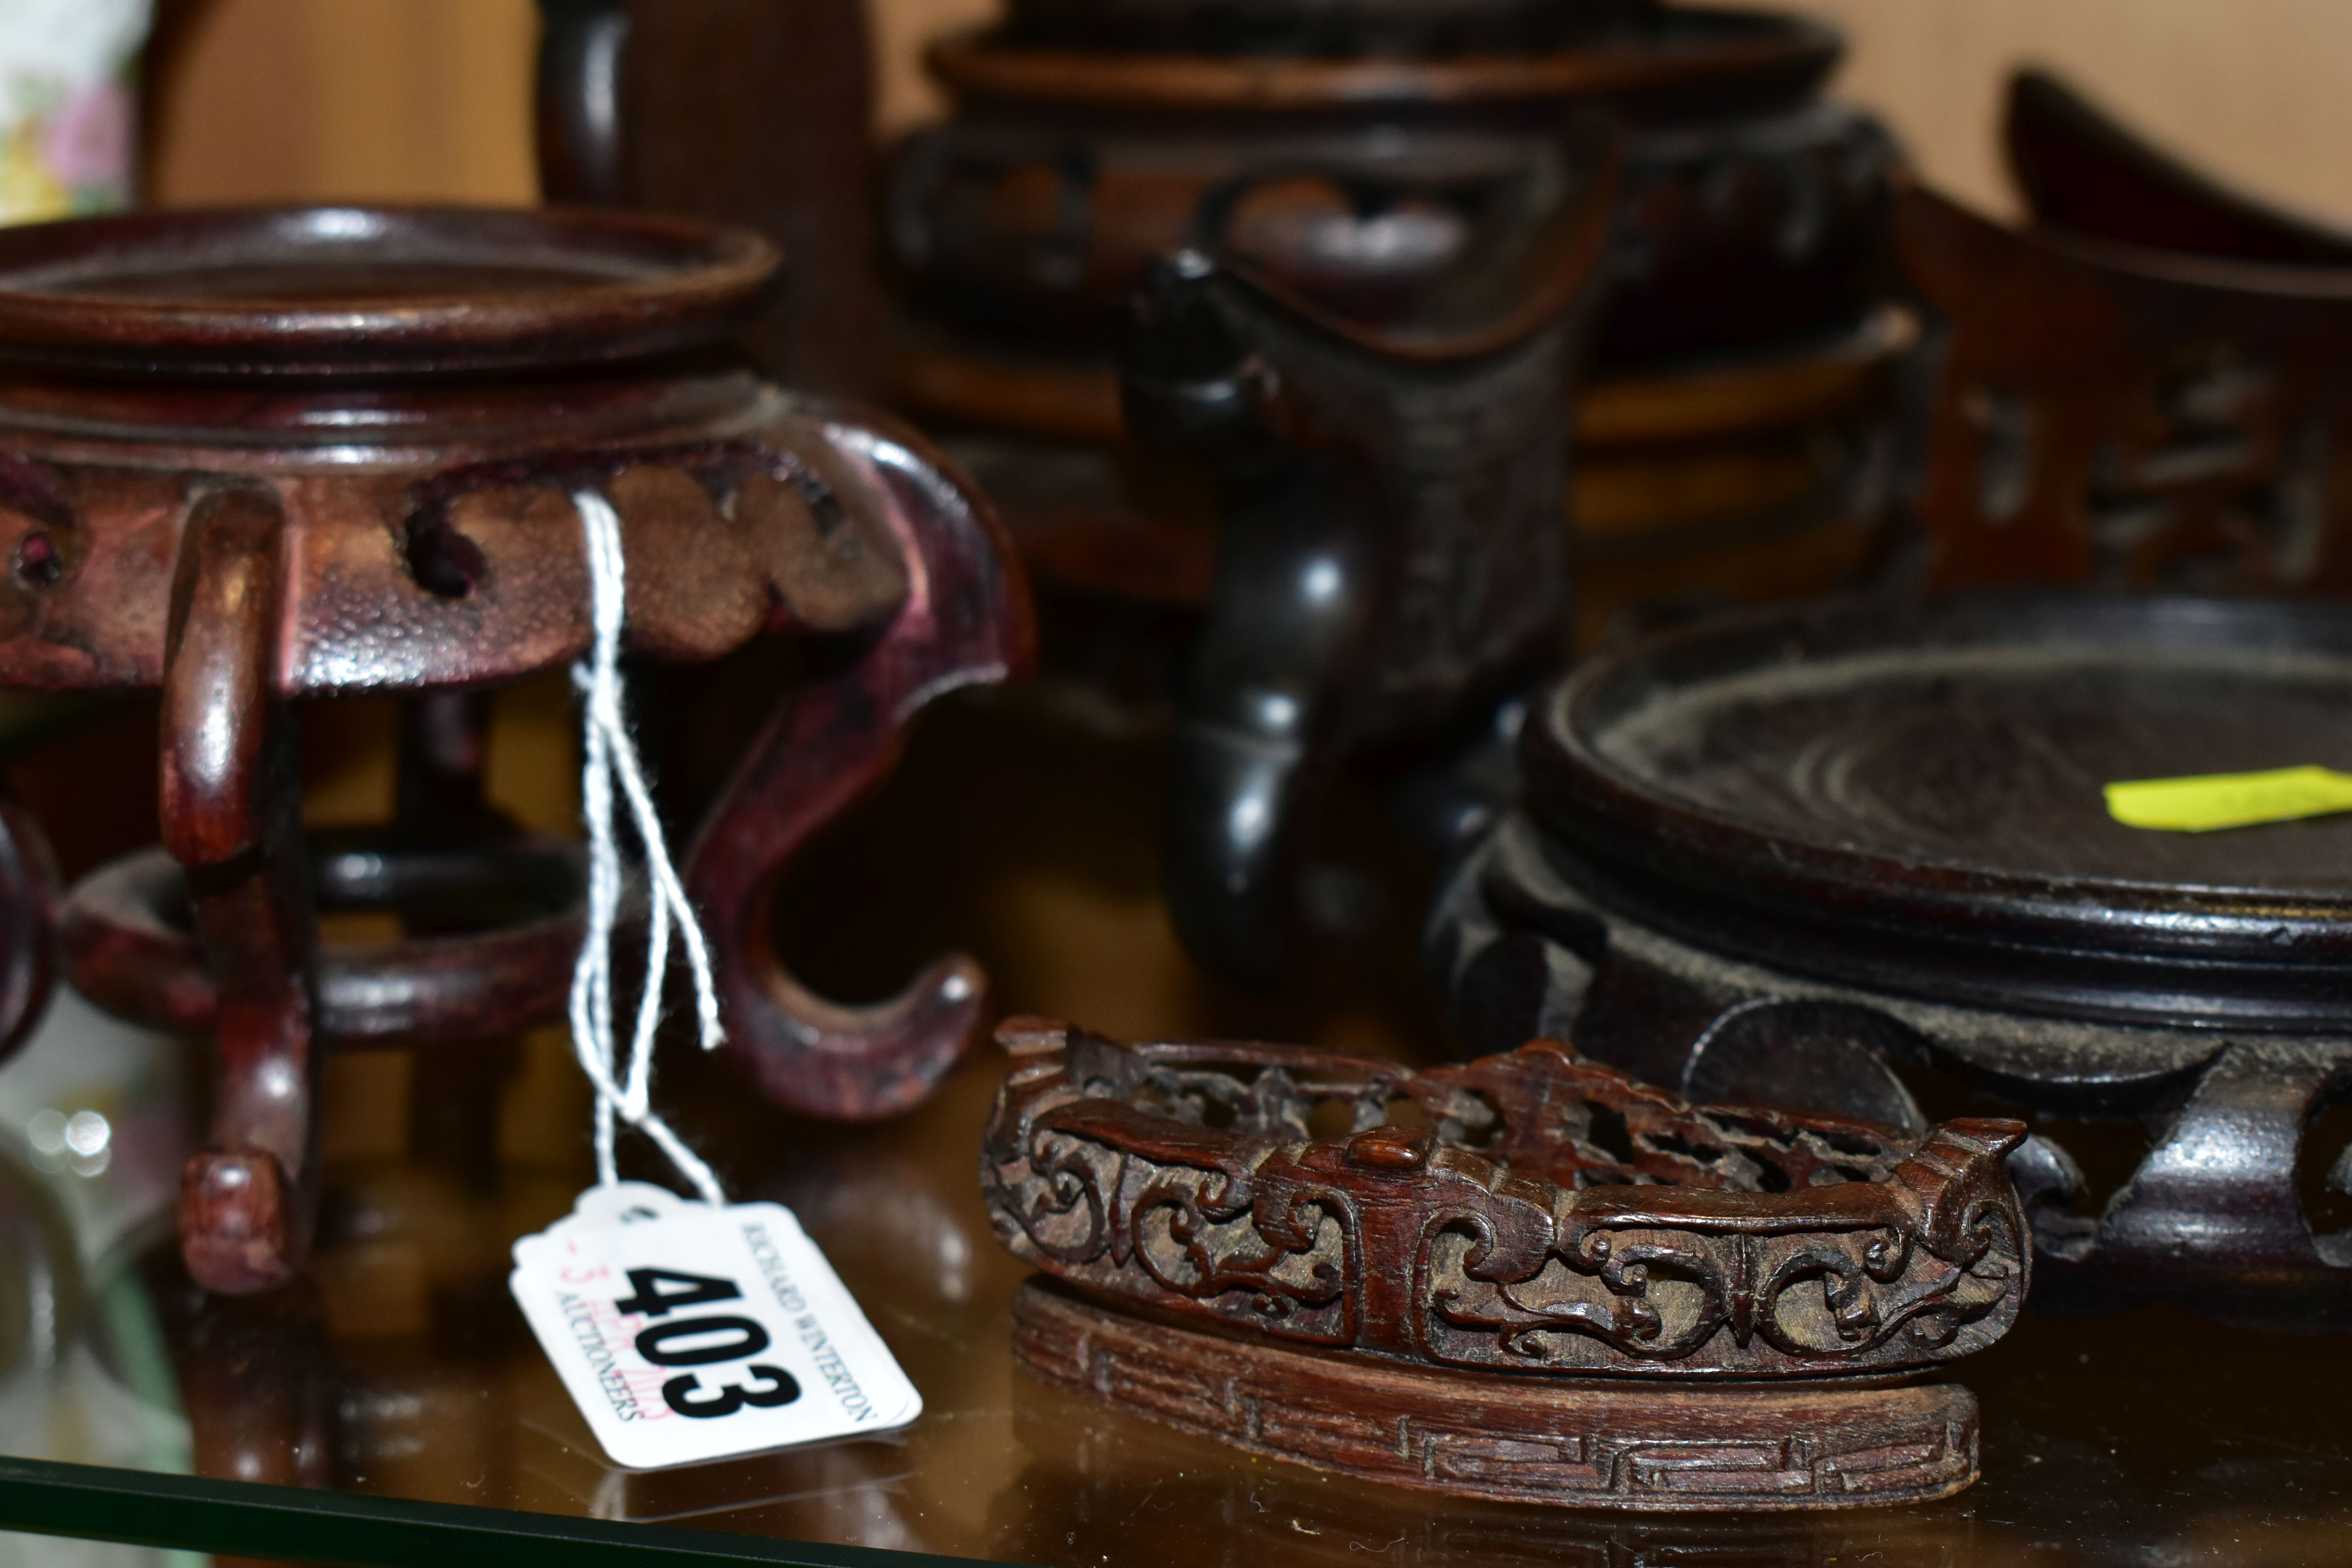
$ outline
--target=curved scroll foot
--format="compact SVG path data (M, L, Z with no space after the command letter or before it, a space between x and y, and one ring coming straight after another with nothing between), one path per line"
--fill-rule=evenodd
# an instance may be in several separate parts
M199 1153L191 1159L183 1173L180 1215L184 1256L191 1275L209 1289L237 1295L273 1289L290 1279L301 1261L308 1222L278 1162L265 1151L247 1149Z
M1185 948L1213 972L1236 984L1268 990L1282 978L1295 937L1295 887L1304 868L1316 808L1339 760L1349 691L1370 680L1380 562L1365 486L1347 483L1346 465L1278 455L1274 432L1286 423L1277 404L1284 384L1244 335L1257 319L1226 300L1245 296L1202 256L1189 251L1153 268L1122 358L1123 401L1129 426L1145 442L1205 456L1220 470L1222 519L1213 607L1183 684L1172 751L1163 833L1163 879L1171 917Z
M1171 755L1163 833L1163 877L1171 915L1188 951L1228 981L1266 990L1280 983L1301 926L1297 891L1307 861L1318 805L1337 770L1342 745L1339 691L1350 678L1361 679L1369 656L1371 562L1322 507L1286 518L1287 496L1276 496L1263 515L1245 506L1230 509L1218 563L1216 601L1182 695Z
M874 490L908 560L910 586L904 607L879 638L846 647L782 701L703 823L689 857L686 879L718 952L719 982L730 1048L772 1102L805 1114L851 1121L890 1117L917 1104L972 1047L983 1016L985 979L970 958L937 960L898 997L869 1007L843 1007L814 995L791 976L773 949L767 905L786 862L820 827L885 778L917 713L933 699L964 686L999 682L1026 672L1033 637L1029 603L1009 544L987 508L915 437L830 423L825 433Z
M841 1119L859 1120L893 1114L919 1101L966 1054L985 1019L986 977L977 963L963 954L951 954L930 963L896 998L868 1006L842 1006L808 992L780 969L769 975L768 994L800 1030L793 1051L750 1048L741 1057L764 1093L779 1103Z

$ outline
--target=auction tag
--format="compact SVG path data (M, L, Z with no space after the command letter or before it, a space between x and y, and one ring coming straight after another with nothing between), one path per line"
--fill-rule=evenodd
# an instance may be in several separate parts
M2322 766L2311 765L2260 772L2120 782L2105 784L2104 794L2111 817L2126 826L2159 830L2199 832L2297 819L2352 809L2352 775Z
M879 1434L905 1426L920 1415L920 1397L792 1211L767 1202L715 1208L646 1183L589 1188L570 1217L515 1243L509 1287L548 1357L610 1458L632 1470L668 1468L852 1435Z

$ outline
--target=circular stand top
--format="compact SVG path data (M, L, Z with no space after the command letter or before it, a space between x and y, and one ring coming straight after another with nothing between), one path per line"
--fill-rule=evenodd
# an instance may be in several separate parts
M1815 92L1843 53L1841 37L1820 23L1780 15L1675 8L1645 31L1580 47L1449 56L1322 58L1276 55L1218 55L1023 47L987 31L953 36L933 45L926 57L929 69L947 89L970 100L1124 113L1285 113L1457 110L1582 99L1603 100L1636 121L1718 118L1793 106Z
M2305 1028L2352 1020L2352 816L2194 835L2132 829L2107 816L2102 787L2111 782L2320 764L2352 769L2352 612L2311 604L2041 596L1842 607L1745 616L1654 640L1586 665L1548 700L1526 743L1533 804L1571 875L1616 905L1715 950L1851 983L1971 1003L2158 1022Z
M165 211L0 229L0 359L96 374L360 375L551 368L674 353L720 342L746 321L782 259L775 247L751 232L652 215L584 210L349 206Z
M1012 0L1006 8L1005 33L1025 45L1213 54L1283 54L1297 56L1454 55L1475 51L1525 52L1627 31L1656 22L1657 0Z

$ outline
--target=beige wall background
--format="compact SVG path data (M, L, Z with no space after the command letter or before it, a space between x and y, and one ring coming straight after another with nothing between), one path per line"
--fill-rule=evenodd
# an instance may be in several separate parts
M2001 81L2014 65L2030 60L2057 68L2145 129L2245 188L2352 226L2352 4L2345 0L1801 0L1804 7L1844 26L1853 45L1839 90L1875 106L1900 132L1931 178L1974 201L2007 210L2011 200L1992 142ZM165 107L155 187L172 203L332 197L526 202L534 191L528 110L536 12L530 0L213 0L197 21ZM873 0L881 121L897 131L942 110L919 66L921 44L942 30L986 20L997 0Z
M1844 26L1853 45L1840 89L1877 108L1905 138L1931 179L1977 202L2012 207L1993 141L2002 82L2014 65L2032 61L2054 68L2146 131L2245 188L2352 226L2352 5L2343 0L1802 0L1802 7Z
M534 0L183 0L195 10L190 31L166 78L151 184L159 199L177 205L326 198L529 203L537 194L530 121L530 79L537 31Z

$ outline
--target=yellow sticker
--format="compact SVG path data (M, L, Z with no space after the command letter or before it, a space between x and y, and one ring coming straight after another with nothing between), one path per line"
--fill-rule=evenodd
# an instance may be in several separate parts
M2315 764L2271 771L2120 782L2106 784L2104 791L2108 811L2116 821L2133 827L2185 832L2201 832L2288 820L2352 810L2352 774Z

